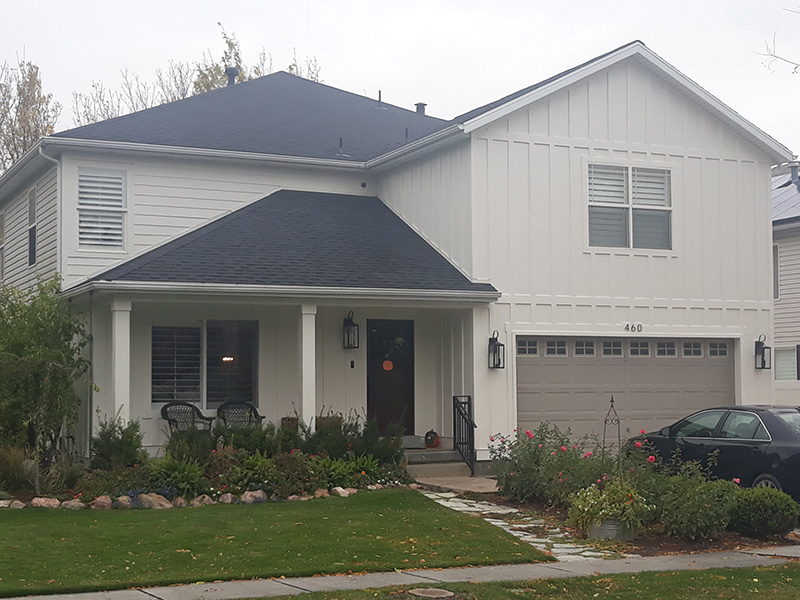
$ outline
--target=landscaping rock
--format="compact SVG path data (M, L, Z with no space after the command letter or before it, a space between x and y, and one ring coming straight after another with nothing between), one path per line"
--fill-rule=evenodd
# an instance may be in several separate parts
M331 493L332 495L346 498L350 495L348 491L341 487L338 486L331 489Z
M153 493L147 493L138 495L139 504L142 508L157 509L166 509L173 508L172 504L168 499L161 495Z
M216 503L208 494L203 494L193 499L188 506L194 507L198 507L212 505Z
M415 483L408 484L408 488L416 490L420 489L422 487L418 484L416 483Z
M358 489L348 487L350 488L345 488L345 491L348 492L349 495L353 495L357 493L358 493Z
M381 490L385 487L381 484L375 484L374 487L377 490Z
M370 491L374 491L378 489L377 488L375 485L370 485L366 486L366 489Z
M62 503L61 506L62 509L75 510L80 510L88 507L82 502L78 499L71 499L73 500L68 500Z
M321 498L330 497L330 494L328 490L324 488L320 488L316 490L315 489L314 496L316 498Z
M257 490L253 491L248 491L242 494L241 498L241 502L245 504L262 503L267 501L267 496L263 490Z
M219 501L221 503L227 504L231 504L235 501L235 497L233 494L229 493L225 493L220 496Z
M17 500L15 500L10 504L9 508L12 509L21 509L25 508L25 504Z
M182 508L187 506L187 502L186 501L183 497L180 496L175 498L172 502L173 506L177 508Z
M31 504L32 508L47 508L54 509L60 507L60 501L54 498L37 497L32 499Z
M133 504L131 499L128 495L118 496L117 501L116 508L123 509L133 509Z
M112 508L112 501L109 495L104 495L95 498L89 505L91 509L100 510L107 510Z
M0 503L0 509L3 508L7 508L11 506L12 500L1 500Z
M298 501L300 500L300 496L298 495L289 495L286 500L290 502Z

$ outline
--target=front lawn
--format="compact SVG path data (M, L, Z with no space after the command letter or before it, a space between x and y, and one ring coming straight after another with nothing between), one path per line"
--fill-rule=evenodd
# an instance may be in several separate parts
M330 498L300 502L234 506L222 505L190 509L115 511L76 511L37 509L0 511L0 596L87 591L205 581L375 571L426 567L430 568L544 561L552 559L480 519L448 510L410 489L394 489L370 492L363 491L349 498Z
M773 567L656 572L545 580L480 583L433 584L418 587L434 587L454 592L453 600L573 600L591 600L607 598L617 600L684 600L688 598L713 598L717 600L751 600L767 597L771 600L793 600L800 597L800 565L792 563ZM388 587L366 590L325 592L277 597L271 600L359 600L366 598L373 600L419 600L408 592L409 587Z

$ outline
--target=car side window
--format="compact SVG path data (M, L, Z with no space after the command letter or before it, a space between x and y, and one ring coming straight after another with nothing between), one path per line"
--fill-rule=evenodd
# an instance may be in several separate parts
M704 411L704 412L693 415L683 420L673 427L672 431L672 435L676 437L712 437L714 430L726 411Z
M732 411L721 428L720 436L724 438L754 440L767 440L769 437L759 417L755 413Z

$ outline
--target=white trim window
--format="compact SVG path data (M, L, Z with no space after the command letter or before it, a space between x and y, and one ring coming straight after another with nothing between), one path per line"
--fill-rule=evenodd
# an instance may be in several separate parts
M643 357L650 356L650 343L647 341L629 341L629 355L633 357L634 356L639 356Z
M672 231L671 174L669 170L637 167L589 164L588 169L588 197L589 246L665 250L672 250Z
M567 354L566 340L546 340L546 356L566 356Z
M4 274L5 254L4 250L5 248L5 214L0 211L0 282L2 282L4 278Z
M682 353L683 357L688 358L697 358L703 356L702 347L702 343L698 341L684 341L682 345Z
M602 356L607 357L623 357L623 350L622 341L603 341L602 346Z
M728 356L728 346L727 342L709 342L709 356L714 357L724 357Z
M521 337L517 339L517 355L538 355L537 340L530 338Z
M575 340L574 351L575 356L595 356L595 345L594 341L590 340Z
M800 380L798 366L798 346L786 348L776 348L773 350L775 381L795 381Z
M676 343L673 341L657 341L656 344L656 357L677 357Z
M28 230L28 265L32 266L36 264L37 256L36 257L37 241L37 208L38 198L36 186L35 186L28 191L28 215L29 219Z
M125 244L126 185L125 174L120 172L86 171L78 174L78 230L79 244L81 248L98 249L124 250Z

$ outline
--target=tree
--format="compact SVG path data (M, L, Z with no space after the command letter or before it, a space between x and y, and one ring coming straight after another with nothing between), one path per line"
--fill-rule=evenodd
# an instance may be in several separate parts
M71 314L69 308L57 295L60 285L60 278L56 275L52 280L40 282L34 292L25 292L10 286L0 286L0 415L15 416L18 422L2 422L6 439L16 434L19 441L19 430L27 430L29 440L40 467L49 466L57 454L63 432L71 429L76 423L80 400L75 389L75 383L86 374L90 362L82 355L89 339L83 324ZM37 494L40 493L39 472L37 468L35 482Z
M756 54L769 58L767 67L774 71L779 64L791 67L792 74L796 74L800 73L800 62L788 58L779 52L777 46L777 32L771 42L765 42L765 52ZM800 6L795 9L783 9L789 12L800 16Z
M224 87L227 83L226 67L238 68L237 82L248 81L273 72L273 58L262 49L255 64L251 67L247 66L242 55L240 43L235 33L228 34L219 22L225 48L219 60L215 60L209 52L205 53L200 61L195 63L170 61L166 69L157 69L155 82L151 83L143 80L136 75L122 71L123 81L119 91L110 90L98 81L92 82L92 91L86 94L74 91L72 109L75 126L81 126L145 109L165 103L175 101ZM307 58L301 66L294 50L293 61L286 67L289 73L319 82L320 67L316 58Z
M11 67L6 63L0 64L0 173L8 168L42 137L53 133L55 125L61 113L61 105L53 100L52 94L44 94L39 68L32 61L18 61L17 67Z

